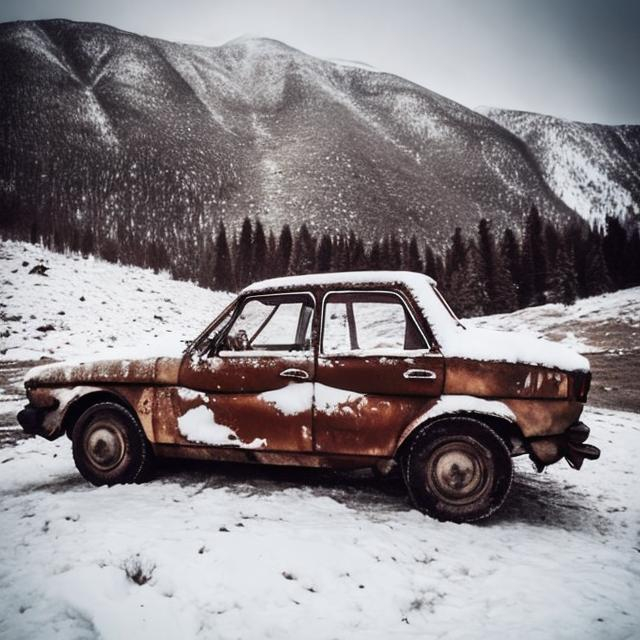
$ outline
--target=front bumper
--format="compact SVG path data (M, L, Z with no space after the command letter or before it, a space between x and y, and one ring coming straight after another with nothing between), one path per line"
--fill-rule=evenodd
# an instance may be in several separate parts
M38 435L50 440L54 439L44 425L46 416L56 407L50 407L46 408L38 407L28 404L17 414L17 420L25 432L32 435Z

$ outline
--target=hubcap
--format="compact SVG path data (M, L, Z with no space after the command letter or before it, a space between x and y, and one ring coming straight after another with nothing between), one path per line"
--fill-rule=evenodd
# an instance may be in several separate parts
M426 483L429 491L443 501L460 505L469 503L477 499L487 488L492 477L484 453L489 453L475 444L464 441L452 441L444 444L436 449L427 461Z
M103 471L108 471L114 468L122 461L125 451L125 445L123 437L119 429L115 426L106 422L96 422L90 429L86 436L84 444L84 450L90 462L97 468Z

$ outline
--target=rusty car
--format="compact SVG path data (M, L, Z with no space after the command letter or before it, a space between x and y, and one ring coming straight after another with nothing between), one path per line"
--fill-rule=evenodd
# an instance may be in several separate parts
M502 505L511 487L514 456L529 455L539 470L564 458L576 469L601 452L585 442L590 430L580 419L591 380L588 360L564 346L528 335L468 328L455 316L432 279L421 274L396 270L303 275L267 280L246 287L180 355L47 364L31 370L24 381L29 403L17 417L24 430L52 440L65 434L71 439L74 460L80 473L94 485L139 482L149 477L155 458L170 457L345 469L400 470L412 505L440 520L466 522L486 517Z

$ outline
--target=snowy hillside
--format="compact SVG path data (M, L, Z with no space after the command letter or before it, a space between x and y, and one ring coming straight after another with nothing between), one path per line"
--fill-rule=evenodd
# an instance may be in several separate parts
M586 354L613 349L617 352L636 351L640 349L640 287L636 287L579 300L574 305L550 304L527 308L511 313L468 319L467 324L474 326L508 331L529 332L556 340ZM616 343L614 333L624 330L625 337Z
M609 126L568 121L540 114L489 108L480 111L522 139L533 153L540 164L546 180L559 197L591 224L603 224L607 215L623 217L630 213L640 216L640 126L625 125Z
M640 624L638 597L640 508L635 470L640 453L639 414L589 407L582 418L592 427L592 442L603 449L602 459L576 472L562 462L539 475L520 457L512 491L502 510L483 525L440 523L411 510L399 480L375 480L368 474L172 462L160 468L155 479L147 484L96 488L86 483L74 468L69 440L23 439L13 416L24 400L21 383L27 364L15 360L85 356L96 349L109 353L132 347L145 354L159 346L179 347L181 339L192 337L230 298L230 294L210 292L144 270L54 253L24 243L0 243L1 312L4 360L0 362L0 540L0 637L15 640L150 638L219 639L436 637L470 640L497 634L537 640L587 638L614 640L633 637ZM578 329L592 317L608 329L618 321L633 332L640 321L640 288L581 301L571 308L551 305L473 321L488 326L537 330L566 341L570 326ZM48 266L47 275L29 274L38 265Z
M200 332L232 298L231 294L206 290L189 283L172 280L168 275L132 267L126 267L76 255L60 255L33 245L8 241L0 243L0 276L2 283L0 318L3 327L0 339L0 360L35 360L45 357L59 360L97 355L112 356L116 351L153 355L161 351L172 353L184 349L184 341L195 338ZM39 265L47 267L46 276L30 272Z
M43 357L57 360L95 355L111 357L116 353L154 354L162 352L171 353L182 350L186 341L194 338L235 296L226 292L212 292L190 283L172 280L167 274L109 263L98 259L59 254L27 243L4 241L0 245L0 272L3 293L0 314L4 328L0 338L0 360L36 360ZM617 325L629 330L617 350L635 349L640 343L640 286L578 301L570 307L559 304L549 304L505 314L465 320L469 325L510 331L523 331L552 338L585 354L611 348L610 335ZM45 276L30 272L40 265L46 266ZM593 331L598 325L602 328L601 335Z

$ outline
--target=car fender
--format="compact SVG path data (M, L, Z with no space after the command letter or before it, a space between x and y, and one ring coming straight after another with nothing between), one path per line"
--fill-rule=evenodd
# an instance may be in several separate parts
M418 416L405 427L398 440L396 447L396 454L403 445L417 429L439 417L451 415L466 415L480 418L489 416L494 420L504 421L518 428L516 417L512 410L503 402L464 395L442 395L431 408Z

